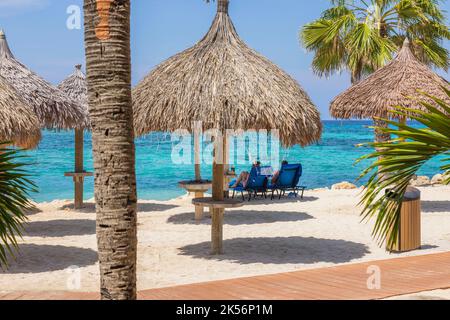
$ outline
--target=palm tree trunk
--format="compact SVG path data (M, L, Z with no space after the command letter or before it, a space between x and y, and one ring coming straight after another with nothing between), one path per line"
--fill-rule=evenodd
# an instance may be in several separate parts
M375 142L380 143L386 142L390 140L391 140L391 138L390 134L387 134L379 130L375 129ZM387 128L388 124L384 121L376 119L373 119L374 123L375 126L379 128ZM381 182L382 181L388 178L390 176L387 174L381 174L380 172L379 177ZM382 157L379 158L382 159Z
M391 140L391 138L390 134L387 134L379 130L375 130L375 142L386 142ZM373 119L374 123L375 126L381 128L387 128L388 126L388 124L384 121L376 119Z
M137 240L136 223L137 201L136 190L134 133L132 113L131 92L130 25L130 0L84 0L85 28L85 43L89 108L92 125L92 135L95 177L95 194L97 218L97 238L100 267L101 298L105 300L127 300L136 299L136 256Z

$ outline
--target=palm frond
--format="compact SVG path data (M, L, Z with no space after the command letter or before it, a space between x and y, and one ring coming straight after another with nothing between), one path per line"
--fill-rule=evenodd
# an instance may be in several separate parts
M8 264L8 257L14 257L14 254L18 247L17 237L21 237L23 229L22 224L28 220L24 212L34 207L28 199L29 194L36 191L36 187L30 179L29 175L26 170L27 164L23 161L25 157L22 155L20 150L7 147L10 143L0 143L0 268L6 268Z
M443 101L437 98L431 97L436 106L424 101L420 102L427 111L419 111L402 107L396 107L394 112L403 117L409 117L420 124L424 128L416 128L387 119L382 119L391 127L375 128L398 138L391 141L382 143L369 143L364 145L377 150L360 158L357 162L369 159L376 159L369 167L362 172L360 179L369 175L368 182L360 203L364 207L361 214L364 220L375 217L375 226L373 232L374 237L382 243L386 241L389 247L397 242L401 208L402 201L412 178L425 163L435 156L450 154L450 107ZM441 167L444 172L450 172L450 159L445 158ZM450 184L450 176L446 176L445 183ZM444 88L445 93L450 97L450 92Z

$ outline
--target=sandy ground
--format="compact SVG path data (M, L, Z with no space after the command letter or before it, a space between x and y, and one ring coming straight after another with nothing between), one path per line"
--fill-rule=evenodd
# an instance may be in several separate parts
M225 255L209 256L210 218L196 224L193 218L193 208L188 197L166 202L142 201L139 206L138 286L139 290L205 281L283 272L342 264L446 251L450 251L450 187L436 187L422 188L423 206L423 249L399 255L388 253L371 239L372 223L360 224L359 210L356 206L360 190L320 191L307 191L302 201L291 199L284 200L252 202L243 208L228 212L225 217L224 236ZM0 291L33 290L62 290L97 291L99 286L99 275L96 248L94 204L90 202L86 209L77 212L71 209L70 200L38 204L38 211L30 214L25 236L20 246L20 255L7 271L0 271ZM423 295L450 297L447 291Z
M413 294L401 296L393 297L385 300L450 300L450 291L449 289L447 290L438 290Z

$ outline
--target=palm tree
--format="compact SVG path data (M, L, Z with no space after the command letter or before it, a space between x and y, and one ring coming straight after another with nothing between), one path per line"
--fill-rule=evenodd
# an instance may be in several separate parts
M97 236L100 271L101 298L107 300L127 300L136 299L137 203L136 188L134 130L133 126L131 92L130 24L130 0L84 0L85 28L85 43L89 108L92 127L92 132L95 178L95 192L97 219Z
M385 119L383 120L392 126L392 128L376 128L379 130L397 137L396 139L382 143L370 143L366 145L376 148L374 152L361 158L357 161L368 159L378 159L362 173L360 178L370 175L369 181L361 202L364 206L362 214L365 219L377 217L373 234L382 242L386 240L389 247L397 242L400 219L401 204L410 181L420 168L430 159L439 155L445 155L441 169L446 173L444 183L450 184L450 106L442 100L426 95L434 101L435 106L422 100L420 103L426 111L398 107L393 112L399 116L407 116L425 127L420 129ZM450 91L444 88L445 93L450 99ZM384 178L377 174L377 168L380 173ZM392 191L386 194L386 188Z
M449 64L449 51L442 46L442 39L450 39L450 32L446 24L446 19L439 5L442 0L330 0L333 6L322 13L320 18L304 26L300 33L301 42L306 49L315 53L312 65L314 72L320 76L329 76L337 72L349 70L353 84L358 83L364 76L373 72L385 64L402 45L407 36L412 42L413 52L418 59L428 65L448 70Z
M24 211L34 208L28 199L28 195L32 192L36 191L35 185L30 181L27 173L24 169L26 165L18 160L22 157L18 149L7 148L8 143L0 143L0 268L7 268L8 256L14 256L14 250L18 249L17 237L21 237L23 229L23 223L27 221Z

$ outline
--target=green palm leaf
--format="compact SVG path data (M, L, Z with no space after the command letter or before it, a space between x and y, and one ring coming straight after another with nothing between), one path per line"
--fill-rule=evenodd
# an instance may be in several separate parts
M21 161L24 157L20 154L20 150L8 148L6 143L0 143L0 267L3 268L7 267L7 260L9 256L14 257L14 251L18 249L17 237L21 237L23 229L22 225L27 219L24 211L34 208L28 199L29 194L36 191L36 187L29 177L25 169L27 165Z
M450 33L444 12L440 7L442 1L438 0L331 0L332 6L323 12L320 18L304 26L300 32L300 41L307 50L314 52L313 67L315 73L321 76L328 76L346 69L351 73L353 82L357 82L364 76L373 72L390 60L395 52L401 48L405 38L408 37L413 43L413 52L419 60L428 65L446 70L450 67L449 62L449 52L442 44L443 40L450 39Z
M450 155L450 107L442 100L426 95L434 101L436 106L421 100L421 104L427 112L400 107L395 107L394 113L403 117L408 117L420 123L424 128L415 128L408 125L384 119L391 127L387 128L375 128L398 138L384 143L369 143L364 146L375 148L374 152L360 158L358 162L369 159L376 159L367 169L362 172L360 179L368 175L370 177L360 203L363 207L362 216L364 220L376 217L373 234L381 243L386 241L389 247L397 242L400 219L401 204L410 181L421 167L432 158L439 155ZM448 173L445 183L450 184L450 158L446 157L442 162L441 170ZM443 89L450 98L450 91ZM391 189L392 193L386 193L386 189Z

